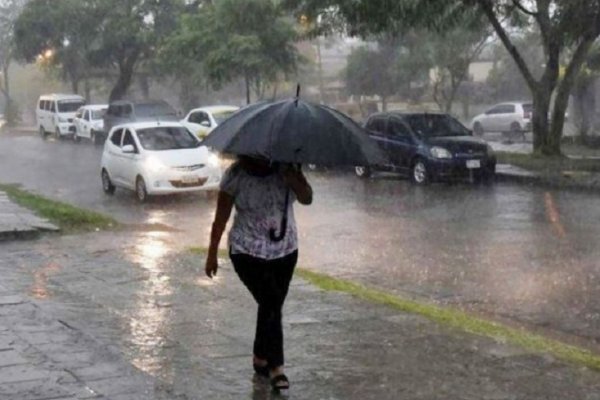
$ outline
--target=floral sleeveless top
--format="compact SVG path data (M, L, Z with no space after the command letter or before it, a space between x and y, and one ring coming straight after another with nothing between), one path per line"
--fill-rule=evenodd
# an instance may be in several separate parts
M234 163L224 174L219 188L234 198L235 215L233 225L229 233L229 247L233 254L247 254L259 258L270 260L283 257L298 249L297 231L293 208L295 196L292 190L288 188L280 174L274 173L264 176L254 176L246 172L238 163ZM286 212L288 217L287 228L283 240L277 242L270 239L269 232L272 228L279 236L285 203L285 197L288 190L290 196Z

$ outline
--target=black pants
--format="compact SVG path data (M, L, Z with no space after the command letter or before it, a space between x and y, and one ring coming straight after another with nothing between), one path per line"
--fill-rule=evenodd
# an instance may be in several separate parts
M267 360L270 367L276 367L284 365L282 317L282 309L298 257L298 252L296 251L286 256L272 260L267 260L244 254L230 254L235 270L243 283L249 290L258 304L257 320L254 347L254 355L259 358Z

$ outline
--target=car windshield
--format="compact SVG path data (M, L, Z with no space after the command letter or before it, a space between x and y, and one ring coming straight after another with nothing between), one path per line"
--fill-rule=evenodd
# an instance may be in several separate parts
M102 119L106 113L107 110L105 109L100 109L98 110L92 110L91 114L93 119L95 120Z
M450 116L442 114L416 114L414 115L405 116L405 120L415 133L427 137L461 136L470 135L470 131L459 122Z
M218 125L219 124L220 124L225 120L235 113L235 111L223 111L225 112L213 113L213 117Z
M81 107L86 104L85 103L85 102L81 100L61 100L63 101L58 101L58 112L62 113L71 112L75 112Z
M152 151L159 151L181 149L187 149L199 147L200 143L186 128L180 127L155 127L151 128L141 129L137 131L138 137L141 145L144 149Z

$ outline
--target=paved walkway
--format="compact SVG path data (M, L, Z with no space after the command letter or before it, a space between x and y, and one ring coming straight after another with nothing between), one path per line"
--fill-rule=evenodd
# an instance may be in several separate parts
M46 220L38 217L28 210L13 203L3 191L0 191L0 241L18 238L26 238L33 237L41 231L55 231L59 228L50 223Z
M84 399L274 399L266 383L253 377L250 361L255 306L229 265L224 265L216 282L201 277L203 258L183 252L163 233L112 233L108 232L0 244L0 400ZM600 374L484 338L448 329L417 316L358 300L347 295L321 291L295 277L285 309L287 371L292 383L289 399L445 399L558 399L600 400Z

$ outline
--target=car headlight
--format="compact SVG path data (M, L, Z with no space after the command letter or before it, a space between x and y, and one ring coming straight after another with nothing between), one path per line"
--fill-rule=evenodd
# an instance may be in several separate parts
M446 149L442 147L439 147L435 146L430 149L430 151L431 155L435 158L442 159L448 159L452 158L452 154Z
M219 168L221 165L221 161L218 155L217 155L213 153L209 154L207 162L208 166L209 166L213 168Z
M163 162L158 159L154 157L150 157L145 160L144 164L147 169L151 172L155 173L163 171L168 168L167 167Z

